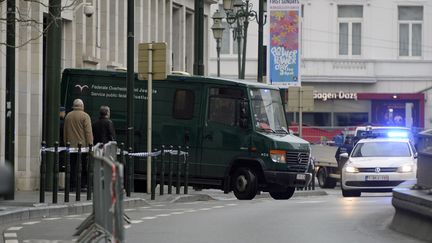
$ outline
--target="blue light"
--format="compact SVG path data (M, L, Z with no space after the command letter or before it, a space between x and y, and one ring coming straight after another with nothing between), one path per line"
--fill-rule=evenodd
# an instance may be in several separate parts
M389 136L387 137L394 138L408 138L408 133L403 131L389 131L387 135Z

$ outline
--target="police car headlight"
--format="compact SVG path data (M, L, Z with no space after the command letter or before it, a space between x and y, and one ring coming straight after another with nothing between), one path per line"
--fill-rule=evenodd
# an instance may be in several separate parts
M413 172L414 168L414 165L408 164L406 165L404 165L398 168L398 172L400 173L404 173Z
M286 163L286 151L282 150L270 150L270 156L273 162L282 163Z
M346 172L349 173L357 173L359 172L358 168L357 168L353 166L346 166L345 169Z

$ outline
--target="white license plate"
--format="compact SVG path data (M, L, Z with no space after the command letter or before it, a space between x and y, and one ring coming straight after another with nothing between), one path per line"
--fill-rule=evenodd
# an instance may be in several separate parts
M389 176L387 175L368 175L370 176L365 176L365 181L387 181L389 180Z
M305 180L306 179L306 175L304 174L297 174L296 177L297 180Z

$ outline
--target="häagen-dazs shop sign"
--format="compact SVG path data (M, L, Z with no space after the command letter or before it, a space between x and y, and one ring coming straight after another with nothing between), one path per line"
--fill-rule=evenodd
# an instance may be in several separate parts
M331 100L357 100L357 93L347 92L340 91L338 92L319 92L315 91L313 96L314 100L320 100L324 101Z

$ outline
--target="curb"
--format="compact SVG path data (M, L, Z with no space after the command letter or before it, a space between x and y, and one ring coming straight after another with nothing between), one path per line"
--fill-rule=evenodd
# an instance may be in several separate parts
M15 209L5 212L0 212L0 225L10 224L14 222L35 219L50 217L54 217L88 213L92 212L93 209L92 202L82 202L80 203L76 203L65 205L66 204L60 205L36 204L32 207L23 208ZM124 208L130 208L149 205L145 200L138 198L128 198L123 201Z

